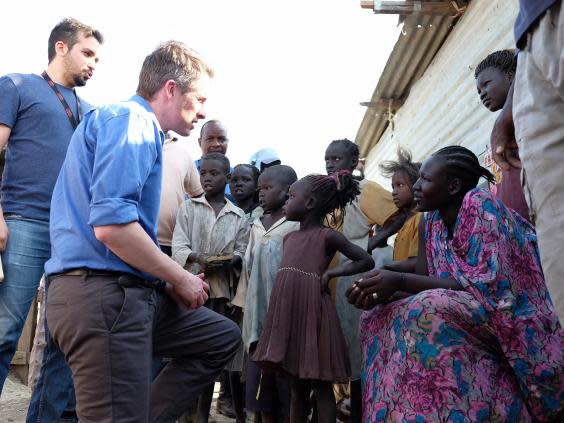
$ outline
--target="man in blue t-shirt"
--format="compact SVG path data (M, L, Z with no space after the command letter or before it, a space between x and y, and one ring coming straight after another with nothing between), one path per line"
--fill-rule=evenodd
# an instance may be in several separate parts
M0 222L0 248L5 279L0 286L0 387L1 391L24 324L44 269L44 264L50 255L49 222L51 195L74 129L89 106L76 95L74 88L85 84L92 76L98 60L98 50L103 40L100 32L73 19L64 19L51 32L48 44L49 65L43 75L25 74L10 74L0 78L0 149L6 147L6 161L2 180Z
M564 10L561 0L520 0L520 9L515 25L515 35L518 53L516 74L503 109L496 121L492 134L492 149L496 162L506 170L512 167L521 168L525 195L538 238L541 261L546 282L561 323L564 324L564 263L561 252L564 245L564 184L564 100Z
M208 84L213 72L196 53L180 42L170 41L160 46L145 59L140 73L137 94L128 101L101 107L86 114L73 136L53 192L51 207L51 228L52 254L44 269L49 279L46 314L49 329L72 369L77 403L77 414L81 422L174 422L231 359L241 344L240 331L233 322L202 306L207 301L209 289L202 276L192 275L160 250L157 239L157 227L161 189L164 133L170 130L187 137L198 119L203 119ZM152 355L170 360L151 384Z

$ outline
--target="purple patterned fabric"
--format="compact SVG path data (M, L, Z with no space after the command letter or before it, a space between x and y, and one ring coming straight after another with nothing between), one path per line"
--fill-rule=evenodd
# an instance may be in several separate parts
M431 276L443 278L453 276L464 289L460 291L438 289L425 291L406 299L375 308L362 316L360 327L364 362L363 375L363 415L366 422L391 421L445 421L449 422L488 421L512 422L547 421L561 409L564 399L564 335L553 309L542 275L534 230L527 222L486 191L475 189L466 195L459 213L453 237L449 239L447 230L438 212L429 213L426 218L426 246L429 272Z

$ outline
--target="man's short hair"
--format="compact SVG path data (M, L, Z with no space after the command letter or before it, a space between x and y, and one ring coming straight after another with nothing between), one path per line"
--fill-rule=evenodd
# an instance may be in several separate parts
M79 21L73 18L65 18L56 25L51 32L48 41L48 59L49 63L55 58L56 54L55 44L59 41L64 42L70 50L78 40L79 33L82 33L86 38L93 37L101 44L103 44L104 39L102 34L98 30Z
M187 47L184 43L176 41L169 41L162 44L154 51L145 58L139 77L139 84L137 89L137 93L147 100L151 100L161 87L169 80L174 80L179 86L182 92L185 93L189 90L191 84L198 79L202 73L206 73L209 77L213 77L214 73L213 69L205 63L198 53Z
M224 125L223 124L220 120L216 119L210 119L203 124L200 129L200 134L199 138L201 139L202 138L205 131L205 128L210 124L214 124L221 127L221 128L225 129Z
M213 152L206 155L201 158L201 162L206 161L217 161L221 163L226 174L229 174L231 169L230 166L230 162L228 158L223 154L218 152Z

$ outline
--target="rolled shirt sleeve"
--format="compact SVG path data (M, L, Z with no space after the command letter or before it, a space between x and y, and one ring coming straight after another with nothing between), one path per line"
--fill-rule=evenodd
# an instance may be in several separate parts
M99 127L97 137L90 189L91 199L90 210L88 222L91 226L100 226L129 223L139 220L138 207L142 190L157 159L156 143L160 142L159 135L152 122L146 120L143 116L129 114L121 116L112 117Z

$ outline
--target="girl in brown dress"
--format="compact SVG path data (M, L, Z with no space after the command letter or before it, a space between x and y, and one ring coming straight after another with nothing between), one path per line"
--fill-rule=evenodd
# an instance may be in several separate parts
M348 382L350 371L347 349L337 314L328 289L328 283L331 278L365 272L373 268L373 260L363 249L349 242L341 233L323 226L324 217L338 210L344 214L344 209L359 193L358 184L347 170L331 175L309 175L290 186L285 215L288 220L300 222L300 230L289 234L284 238L283 256L270 299L266 324L261 335L253 358L262 368L284 372L292 377L290 422L307 422L310 392L314 391L317 404L318 422L336 422L336 408L332 385L335 382ZM352 261L328 270L328 266L337 250Z

